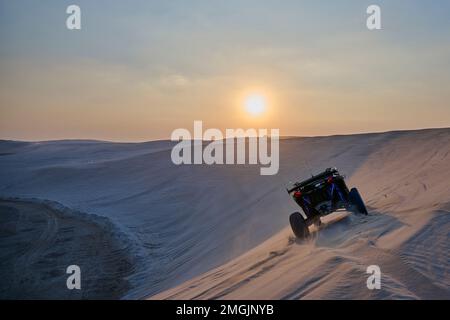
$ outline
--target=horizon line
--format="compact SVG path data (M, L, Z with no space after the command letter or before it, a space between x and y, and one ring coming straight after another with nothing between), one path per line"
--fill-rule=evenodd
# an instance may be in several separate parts
M177 142L181 140L161 139L150 140L136 141L124 141L104 140L92 138L65 138L59 139L37 140L24 140L8 139L0 138L0 142L10 142L35 143L64 142L62 141L71 142L113 143L118 144L134 144L154 142ZM382 131L364 132L346 133L340 134L338 133L334 134L330 134L310 136L283 135L278 136L280 140L285 139L315 138L335 137L344 136L355 136L360 135L379 134L383 134L399 132L411 132L418 131L437 130L450 129L450 125L445 127L431 127L411 129L397 129ZM187 139L193 141L202 141L206 142L219 141L217 140L209 140ZM248 135L243 137L233 137L236 138L248 138ZM221 140L225 140L228 138L223 138Z

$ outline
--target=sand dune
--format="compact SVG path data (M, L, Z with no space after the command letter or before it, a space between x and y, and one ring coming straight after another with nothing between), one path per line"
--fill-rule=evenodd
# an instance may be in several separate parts
M180 286L157 295L152 298L187 299L300 299L345 298L358 299L381 298L410 299L450 299L450 247L449 243L450 223L450 190L448 182L450 177L450 131L395 133L393 138L376 145L377 149L370 153L352 174L349 181L360 188L370 209L370 215L366 217L347 215L343 217L338 214L329 217L326 225L308 241L301 242L294 240L288 227L251 251L236 259ZM382 290L369 291L366 286L366 267L374 264L379 265L382 271Z
M450 208L450 129L427 130L329 137L283 139L280 143L280 173L275 176L260 176L258 166L174 166L169 159L172 143L163 141L140 144L121 144L86 141L61 141L37 143L0 142L0 197L10 197L45 199L60 203L73 210L107 218L130 248L134 258L132 273L125 277L131 287L121 298L170 298L202 299L243 298L247 299L392 298L450 298L449 252ZM287 227L289 214L298 210L283 188L290 182L334 165L348 176L348 184L358 186L370 210L368 218L339 213L328 217L326 224L307 242L296 241ZM366 288L366 266L378 264L383 273L381 290L371 291Z
M0 271L2 278L0 285L0 298L5 299L81 299L85 298L106 299L119 298L130 289L125 277L133 271L133 257L128 253L126 244L122 243L114 229L106 219L88 217L80 212L72 212L66 208L47 202L32 200L26 200L9 199L0 201L0 235L2 240L0 246ZM82 271L82 290L68 290L66 284L68 274L66 274L67 267L74 264L78 265Z

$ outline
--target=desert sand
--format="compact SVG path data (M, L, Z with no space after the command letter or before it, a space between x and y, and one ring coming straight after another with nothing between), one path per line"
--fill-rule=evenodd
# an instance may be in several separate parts
M0 141L0 197L50 202L76 212L83 212L84 219L107 218L108 226L101 229L111 231L132 258L132 267L128 274L120 275L129 287L119 297L126 299L144 298L161 299L347 299L413 299L450 298L450 256L449 249L450 215L450 128L355 135L306 138L288 138L280 140L280 173L275 176L260 176L258 166L174 166L170 160L171 142L161 141L131 144L88 141L19 142ZM295 240L288 226L288 216L299 209L284 190L289 184L333 165L347 176L347 185L358 187L369 209L369 216L357 216L346 213L337 213L327 217L323 226L307 241ZM366 268L370 265L379 265L382 273L382 290L368 290ZM48 264L48 272L56 270L59 263ZM9 280L9 273L2 272L3 281ZM67 245L78 242L78 237L73 237ZM3 298L11 292L1 292ZM70 260L77 260L77 252ZM6 211L0 208L0 216Z
M9 199L0 201L0 235L2 240L0 246L0 271L2 278L0 285L0 299L116 299L121 297L128 289L126 278L133 270L133 258L127 255L126 246L122 246L107 221L100 219L84 218L83 213L73 212L60 206L53 207L52 203L33 200L26 200ZM74 264L81 268L82 290L67 290L66 281L69 274L66 274L67 267Z

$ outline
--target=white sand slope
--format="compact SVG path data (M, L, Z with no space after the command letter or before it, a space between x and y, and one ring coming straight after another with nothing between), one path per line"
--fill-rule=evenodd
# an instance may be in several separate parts
M108 218L127 238L135 258L133 273L127 277L131 288L122 298L194 298L198 299L225 298L265 299L340 298L450 298L449 256L450 208L450 129L428 130L345 136L285 139L280 142L280 173L275 176L260 176L258 166L174 166L169 159L172 143L163 141L138 144L121 144L90 141L62 141L39 143L0 142L0 197L13 197L46 199L60 203L69 208ZM328 217L326 225L307 242L295 241L288 227L289 214L298 210L284 189L290 182L334 165L348 176L348 184L359 188L371 212L368 217L333 215ZM382 272L382 291L369 291L366 286L366 267L373 264L379 265Z
M288 227L254 249L228 263L172 289L151 297L156 299L345 299L393 298L398 299L450 299L450 155L450 130L438 131L415 132L399 134L394 138L379 145L358 167L351 176L350 183L359 187L366 200L370 213L368 217L336 214L327 217L326 223L318 233L316 229L311 240L302 242L294 239ZM365 268L370 265L379 265L382 272L382 290L367 290L366 282L368 275Z

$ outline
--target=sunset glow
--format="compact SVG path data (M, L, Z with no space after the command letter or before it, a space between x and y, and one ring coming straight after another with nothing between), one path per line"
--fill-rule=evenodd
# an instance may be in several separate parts
M257 94L253 94L248 96L247 96L245 100L245 108L248 113L254 116L258 116L264 113L266 109L267 103L266 99L263 95Z

